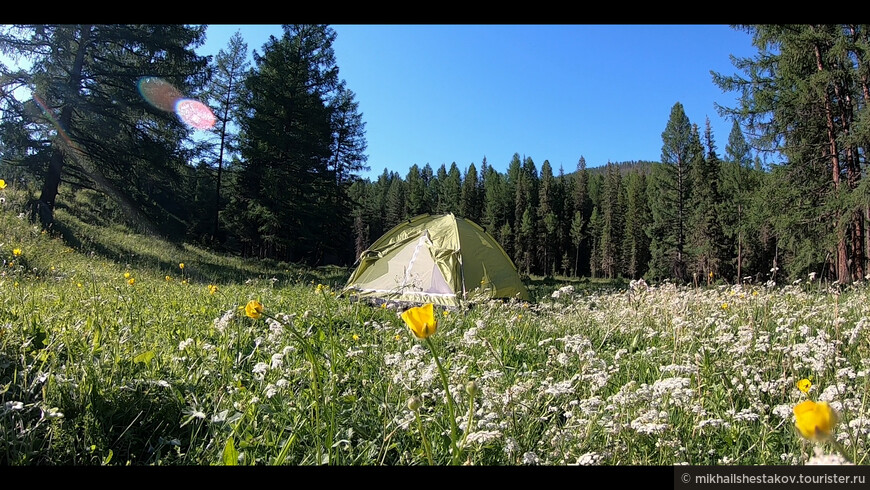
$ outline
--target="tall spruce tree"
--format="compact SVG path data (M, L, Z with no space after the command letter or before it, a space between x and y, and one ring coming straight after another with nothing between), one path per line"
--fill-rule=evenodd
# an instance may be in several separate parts
M337 260L350 252L350 214L345 190L338 185L336 158L337 107L341 106L342 83L339 79L333 47L336 32L326 25L284 25L282 38L271 37L263 47L263 53L254 52L255 69L246 79L242 106L240 150L242 158L233 204L233 217L243 235L237 238L244 244L246 254L312 263ZM345 162L360 161L356 156L346 154L340 158Z
M578 161L576 172L573 175L573 209L575 213L579 212L584 224L588 223L591 215L591 204L589 192L589 173L586 167L586 160L582 155ZM585 234L579 243L574 244L577 249L577 254L576 275L581 276L589 272L589 264L588 260L589 256L588 234ZM581 248L586 251L581 256L580 253Z
M606 166L606 172L602 191L600 207L600 224L598 230L598 253L600 270L603 276L610 279L617 277L621 269L621 249L623 237L623 212L620 197L622 190L620 171L615 164L608 162Z
M652 221L647 231L651 239L651 259L649 273L653 279L662 279L670 277L680 281L687 280L687 263L686 248L689 218L690 178L690 166L693 158L692 133L692 126L681 103L677 102L672 108L668 122L662 136L663 144L662 149L661 164L653 165L648 190Z
M624 223L625 229L622 246L623 270L626 276L633 279L637 279L643 276L647 271L649 259L649 238L645 232L645 224L650 222L651 218L647 200L647 183L646 174L637 170L630 171L625 179L626 201Z
M720 276L722 265L725 260L724 237L720 220L720 199L719 184L720 162L716 150L709 117L706 121L704 136L706 152L699 138L697 125L693 125L692 137L693 157L691 168L691 187L688 244L691 257L691 272L694 277L707 282Z
M725 150L725 157L720 167L720 185L721 203L719 207L721 220L728 250L733 258L728 269L723 272L738 282L743 279L747 254L747 241L752 239L754 234L749 226L748 213L750 200L755 189L753 183L751 149L742 132L738 120L733 120L732 127Z
M536 220L538 224L537 242L542 272L546 275L553 274L558 253L557 244L559 219L556 214L556 203L558 195L557 182L548 159L543 161L541 168L539 184L537 212Z
M417 164L413 164L409 170L406 178L407 198L407 211L409 216L416 216L428 212L426 204L426 186L419 168Z
M478 173L475 165L472 162L466 170L462 183L460 193L459 214L477 223L480 221L481 211L481 205L479 191Z

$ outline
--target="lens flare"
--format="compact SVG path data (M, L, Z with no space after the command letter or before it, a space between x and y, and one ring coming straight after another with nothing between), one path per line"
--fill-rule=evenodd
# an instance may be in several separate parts
M203 103L193 99L183 97L182 93L167 81L157 77L141 77L137 83L138 90L143 99L156 108L169 112L175 112L182 122L195 129L206 130L214 126L216 118L211 110Z
M168 112L174 110L176 102L183 97L180 91L164 80L156 77L144 77L139 79L137 86L141 96L149 103L157 108Z
M74 147L72 142L52 110L35 92L32 96L34 100L43 112L43 113L48 119L51 124L57 129L57 133L70 147Z
M182 99L176 105L175 110L180 119L188 125L196 129L205 130L212 128L216 122L216 118L211 110L204 103L191 99Z

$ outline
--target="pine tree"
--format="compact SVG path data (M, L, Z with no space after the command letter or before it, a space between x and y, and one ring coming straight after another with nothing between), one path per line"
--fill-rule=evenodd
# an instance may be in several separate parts
M621 248L623 236L623 213L620 202L621 186L621 177L618 169L615 164L608 162L606 169L606 174L602 190L600 214L600 223L598 231L598 248L599 266L604 277L613 279L619 275L621 260Z
M440 191L438 203L438 213L452 213L458 215L460 214L460 201L462 185L462 177L460 172L456 163L453 161L449 169L441 180L439 190ZM439 177L442 171L439 168Z
M584 223L588 223L590 218L592 209L589 190L589 174L586 168L586 163L585 158L581 155L577 165L577 170L573 175L573 212L580 212ZM582 239L581 243L575 245L577 248L577 254L576 275L579 276L589 273L589 252L590 248L588 240L588 233ZM581 249L585 251L581 256L579 253Z
M395 226L407 218L406 203L406 184L397 173L391 173L390 182L386 198L385 209L385 228L389 229Z
M558 254L556 247L556 242L559 225L555 207L557 199L557 183L548 160L544 160L541 169L539 185L537 210L538 232L538 248L541 260L541 268L544 274L552 274Z
M751 149L742 132L738 122L734 119L725 152L725 158L720 167L720 192L722 200L719 208L722 225L728 249L733 257L730 271L723 271L724 274L732 271L735 281L740 282L744 276L744 265L748 254L747 245L747 240L752 238L753 233L748 224L747 214L751 197L755 190L751 178L752 166Z
M571 224L570 232L571 242L575 249L575 253L574 268L571 275L578 276L580 275L579 262L581 243L582 245L585 235L585 231L584 229L585 221L581 212L579 211L575 211Z

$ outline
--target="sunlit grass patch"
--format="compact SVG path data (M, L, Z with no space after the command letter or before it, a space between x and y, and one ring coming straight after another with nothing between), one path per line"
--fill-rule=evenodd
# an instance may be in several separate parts
M490 301L452 310L439 308L404 320L395 305L370 305L339 295L347 270L313 269L220 256L189 245L173 246L152 237L91 227L69 219L81 241L74 247L57 233L43 233L23 215L0 211L0 256L8 262L0 272L0 437L9 443L0 448L0 462L7 464L131 464L544 465L803 464L827 456L866 465L868 422L868 289L861 285L833 289L812 284L687 287L633 283L618 287L553 281L540 285L535 303ZM837 413L837 423L826 424L823 418L799 421L793 409L806 400L823 403ZM829 438L809 439L819 426Z

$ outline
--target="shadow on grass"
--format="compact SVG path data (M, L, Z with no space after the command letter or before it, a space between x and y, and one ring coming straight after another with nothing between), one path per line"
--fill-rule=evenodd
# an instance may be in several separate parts
M192 282L221 284L240 283L250 280L272 280L282 284L325 284L334 288L343 287L351 272L349 268L334 266L310 267L267 259L248 259L236 256L222 255L188 244L173 242L161 237L151 237L127 231L121 226L109 223L94 213L84 213L91 218L82 219L75 214L71 208L59 206L55 213L55 219L51 229L59 235L67 245L85 254L90 254L131 267L141 267L150 269L161 275L166 275L176 278L182 277ZM185 265L183 272L179 266L182 261ZM131 237L140 242L138 247Z

